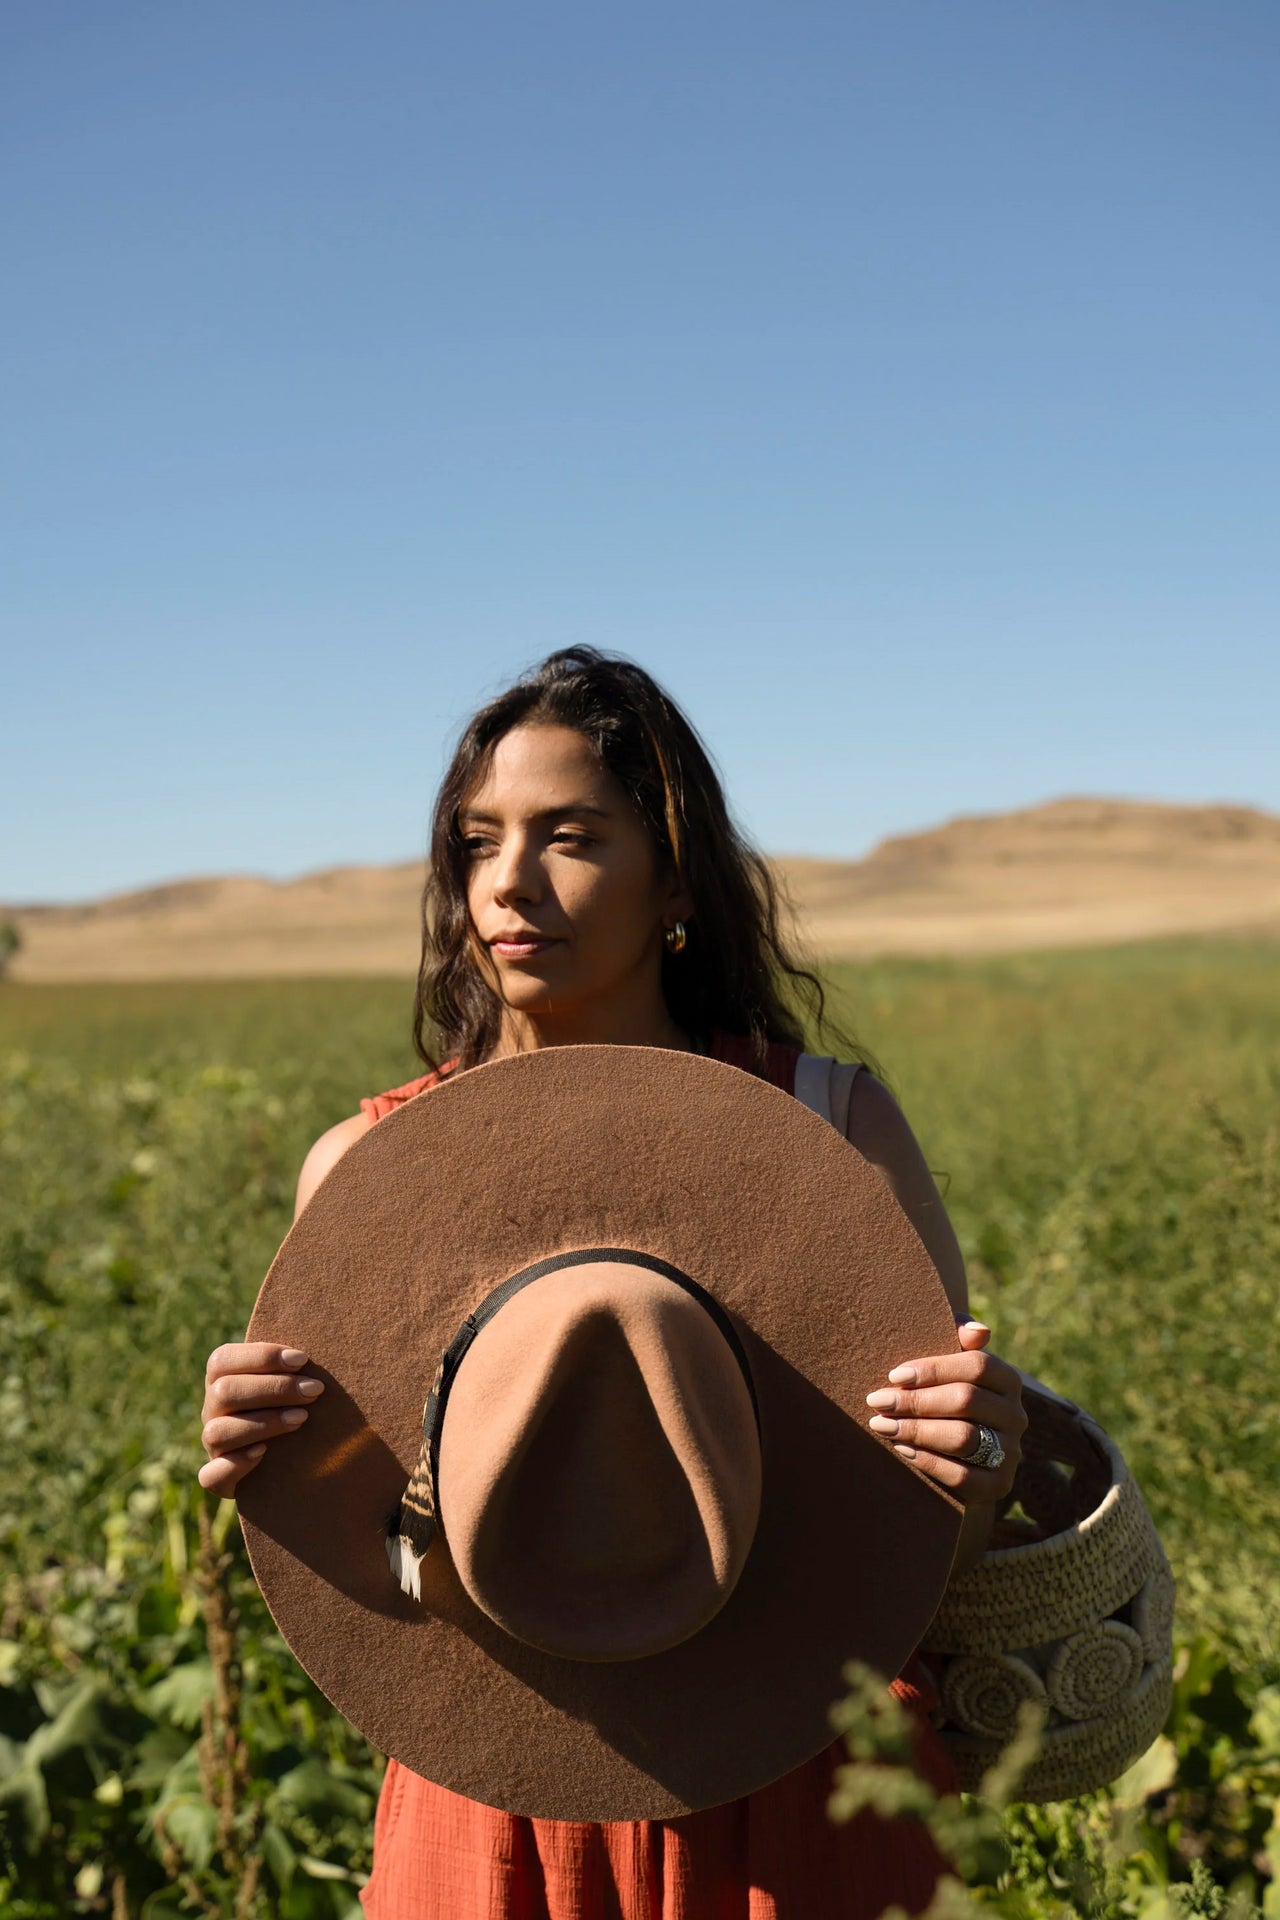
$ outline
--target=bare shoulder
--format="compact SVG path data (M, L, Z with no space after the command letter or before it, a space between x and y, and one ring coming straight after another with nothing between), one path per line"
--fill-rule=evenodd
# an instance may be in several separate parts
M306 1155L298 1178L295 1218L301 1213L326 1175L355 1141L364 1135L374 1123L370 1116L360 1112L332 1126L316 1140Z
M847 1136L851 1144L879 1171L914 1227L936 1267L954 1311L959 1314L968 1312L968 1293L962 1253L942 1199L923 1152L896 1098L868 1069L857 1072L851 1093Z

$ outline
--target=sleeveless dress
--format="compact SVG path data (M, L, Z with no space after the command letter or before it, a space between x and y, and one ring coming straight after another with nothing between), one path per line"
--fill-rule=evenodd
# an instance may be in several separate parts
M894 1903L916 1916L928 1906L940 1874L953 1870L918 1820L885 1820L867 1808L839 1826L825 1813L835 1770L846 1757L840 1740L779 1780L737 1801L671 1820L597 1824L518 1817L472 1802L389 1760L375 1819L373 1872L361 1896L367 1920L873 1920ZM891 1689L914 1719L916 1769L941 1794L959 1791L953 1763L931 1719L940 1699L914 1653ZM712 1055L793 1092L798 1050L775 1043L761 1069L745 1040L718 1034ZM374 1121L438 1083L434 1072L360 1103Z

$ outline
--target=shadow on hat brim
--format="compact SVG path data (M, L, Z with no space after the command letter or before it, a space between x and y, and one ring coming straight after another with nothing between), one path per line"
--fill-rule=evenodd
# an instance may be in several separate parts
M240 1497L253 1567L273 1615L302 1666L378 1748L445 1788L516 1814L593 1821L672 1817L748 1794L804 1762L832 1740L828 1715L851 1657L893 1678L922 1635L944 1591L962 1516L960 1506L866 1429L865 1394L903 1357L958 1349L950 1306L928 1256L880 1176L825 1123L756 1078L699 1057L646 1048L553 1049L472 1070L395 1110L342 1158L292 1230L262 1287L249 1335L303 1346L327 1389L302 1431L270 1449ZM422 1406L437 1360L465 1315L499 1280L549 1253L600 1245L634 1247L689 1271L736 1317L760 1402L765 1487L759 1529L739 1583L720 1613L687 1642L644 1660L598 1664L555 1659L509 1637L472 1604L439 1538L424 1560L422 1604L401 1593L386 1565L385 1526L417 1457Z

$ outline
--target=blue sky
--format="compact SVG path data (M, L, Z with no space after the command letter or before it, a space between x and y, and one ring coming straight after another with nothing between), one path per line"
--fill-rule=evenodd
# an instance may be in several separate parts
M682 699L719 758L740 817L769 849L857 854L881 835L1076 791L1280 805L1277 477L1280 10L1273 0L813 0L551 5L123 0L9 0L0 15L0 240L8 270L0 503L3 516L7 812L0 899L72 898L192 872L301 869L416 854L448 741L474 704L550 647L588 640L639 657Z

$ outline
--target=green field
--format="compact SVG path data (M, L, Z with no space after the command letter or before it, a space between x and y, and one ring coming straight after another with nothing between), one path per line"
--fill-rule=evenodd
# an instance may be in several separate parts
M295 1175L309 1141L368 1094L413 1075L404 984L348 981L105 988L0 987L0 1430L6 1465L0 1496L6 1574L0 1634L0 1915L346 1914L365 1870L380 1762L310 1690L275 1637L245 1574L231 1508L206 1515L193 1487L203 1360L211 1345L238 1333L290 1216ZM1146 1793L1008 1815L1009 1856L980 1896L1026 1914L1224 1913L1223 1888L1280 1916L1266 1873L1280 1779L1280 1419L1274 1330L1280 1278L1280 1000L1275 946L1180 943L977 963L886 963L832 972L833 1002L894 1085L936 1171L967 1256L974 1308L992 1323L995 1348L1091 1409L1121 1444L1146 1494L1179 1580L1180 1679L1167 1739Z

